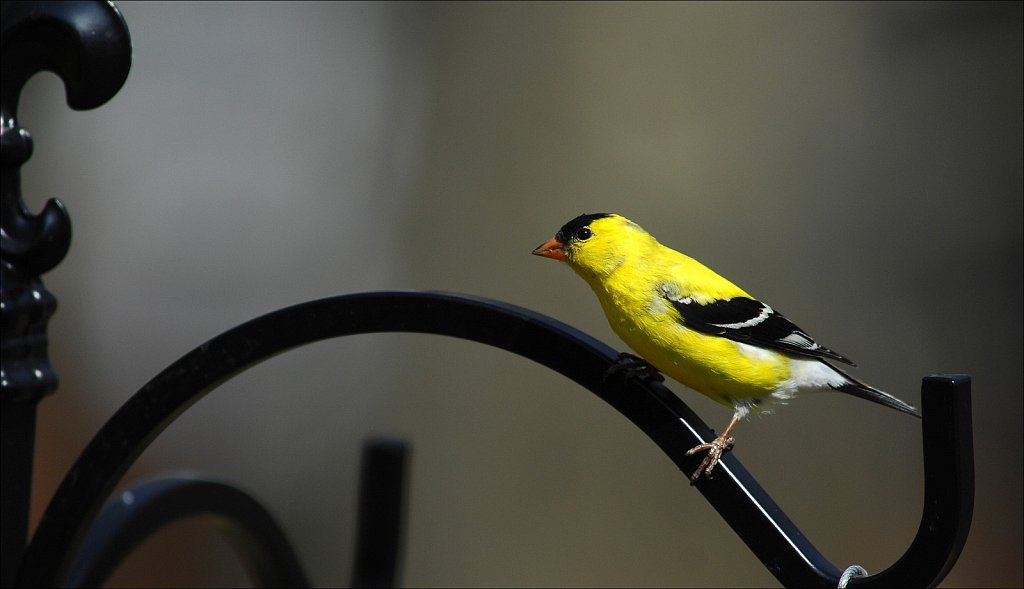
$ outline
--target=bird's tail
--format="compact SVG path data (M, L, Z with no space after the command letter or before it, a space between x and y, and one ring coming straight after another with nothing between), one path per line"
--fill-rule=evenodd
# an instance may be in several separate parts
M887 393L871 386L853 377L841 370L829 364L835 370L844 376L849 381L843 385L831 387L837 390L854 396L863 399L877 403L916 417L921 418L921 414L918 409Z

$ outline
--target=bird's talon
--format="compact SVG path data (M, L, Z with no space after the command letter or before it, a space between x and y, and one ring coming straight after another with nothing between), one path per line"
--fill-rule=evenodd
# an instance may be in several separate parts
M648 379L660 382L664 382L664 377L659 371L646 361L639 357L632 354L623 352L619 354L615 361L605 372L603 376L603 381L607 382L611 377L620 372L624 373L624 381L628 381L634 378Z
M731 451L735 444L735 439L732 437L727 438L717 437L712 442L700 444L687 451L686 455L689 456L706 450L707 454L699 466L690 478L691 485L697 481L702 474L708 479L713 479L711 473L720 460L721 454L727 451Z
M686 455L689 456L701 451L709 450L713 446L710 444L701 444L694 447L687 451Z

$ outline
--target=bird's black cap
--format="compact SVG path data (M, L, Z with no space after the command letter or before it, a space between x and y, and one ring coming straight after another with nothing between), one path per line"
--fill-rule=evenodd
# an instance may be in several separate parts
M573 219L562 226L556 235L556 239L564 243L568 238L576 233L580 228L585 227L595 220L612 216L608 213L594 213L590 214L583 214Z

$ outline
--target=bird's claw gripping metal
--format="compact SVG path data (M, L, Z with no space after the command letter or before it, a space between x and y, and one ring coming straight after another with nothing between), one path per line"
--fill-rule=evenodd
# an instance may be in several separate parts
M617 374L622 373L625 381L633 379L650 380L660 382L664 382L664 376L653 366L645 360L633 354L622 352L618 356L615 362L606 371L603 376L603 381L608 382L611 378Z
M707 453L703 461L690 478L690 484L694 485L702 473L709 479L713 478L711 472L718 463L723 452L731 451L735 444L735 438L719 436L709 443L705 443L694 447L687 451L686 455L690 456L699 452L706 451Z

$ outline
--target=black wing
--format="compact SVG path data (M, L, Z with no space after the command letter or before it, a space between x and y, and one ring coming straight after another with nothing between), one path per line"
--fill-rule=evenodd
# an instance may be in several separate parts
M810 336L782 315L776 312L770 307L756 300L744 297L735 297L706 304L699 303L690 298L671 294L663 290L662 295L680 314L686 327L705 333L724 337L732 340L775 349L794 354L822 358L830 358L853 366L853 361L815 342Z

